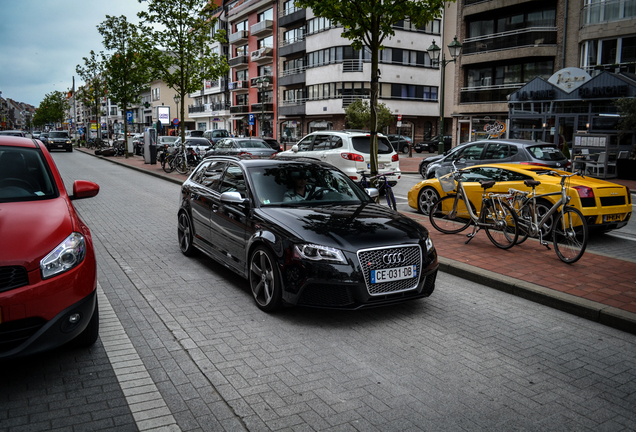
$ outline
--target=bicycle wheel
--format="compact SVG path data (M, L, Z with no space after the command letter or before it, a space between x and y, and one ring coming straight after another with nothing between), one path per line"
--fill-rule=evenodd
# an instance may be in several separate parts
M486 234L493 244L502 249L508 249L516 244L518 237L518 219L516 214L506 202L495 201L487 206L482 204L483 221L494 226L485 227Z
M588 240L588 231L587 222L579 210L573 207L565 207L562 212L557 212L554 222L553 239L553 243L557 256L564 262L570 264L579 260L583 254L586 248Z
M388 206L394 210L397 211L397 207L395 197L391 187L387 186L386 188L385 186L385 193Z
M176 156L174 161L174 165L178 173L183 174L187 174L188 170L188 167L186 162L182 155L177 155L179 156Z
M164 171L168 173L170 173L175 170L174 161L174 157L173 155L169 155L168 157L167 155L165 162L162 166Z
M514 210L517 216L518 237L516 243L517 245L522 244L529 236L531 230L530 229L532 222L531 204L522 205L521 201L515 200L513 203L512 209Z
M450 234L458 233L468 228L472 221L465 201L463 197L455 196L446 196L435 203L431 209L429 215L429 219L434 228L443 233Z

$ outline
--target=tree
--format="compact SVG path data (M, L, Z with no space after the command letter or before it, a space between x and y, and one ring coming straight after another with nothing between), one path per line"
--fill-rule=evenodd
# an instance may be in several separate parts
M225 57L211 51L210 43L214 41L225 41L225 32L221 30L212 35L212 29L217 20L213 15L213 9L208 0L147 0L148 10L138 14L142 21L143 31L156 44L146 54L151 60L156 78L161 80L170 88L176 91L181 99L179 118L185 119L185 103L187 94L200 90L205 80L213 80L226 74L229 68ZM185 125L183 120L180 124L182 141L185 141Z
M368 125L370 124L370 108L368 100L357 99L345 109L346 121L349 127L355 129L368 129ZM378 112L377 121L377 130L381 131L388 127L393 122L393 115L388 107L383 103L379 103L377 108Z
M101 101L106 95L106 84L104 80L104 64L103 59L104 55L102 52L100 59L92 49L89 57L84 57L84 66L76 65L76 71L85 82L84 86L79 88L77 92L78 97L86 107L87 105L90 111L94 113L97 125L97 138L100 139L101 127L101 121L100 117L101 109Z
M620 118L618 123L619 133L619 137L622 138L628 134L634 133L636 130L636 98L621 98L615 101L614 103L617 107ZM630 159L636 159L636 145L634 145L631 150L630 155Z
M96 27L103 38L103 44L106 49L114 52L108 55L103 55L103 59L107 89L109 97L116 102L125 115L129 105L139 102L141 94L151 80L150 66L142 53L148 49L149 42L147 37L142 35L137 26L128 22L126 16L114 17L106 15L106 20ZM124 137L128 137L128 122L124 120ZM127 146L125 146L125 157L129 157Z
M378 108L379 50L383 49L383 42L386 38L394 35L393 25L407 17L418 28L440 16L446 1L441 0L396 0L392 1L380 0L297 0L297 4L303 7L312 9L315 15L329 19L334 24L344 26L342 36L352 41L351 46L357 50L362 50L364 46L368 47L371 53L371 72L370 129L372 137L371 144L371 174L375 175L378 171L377 140L378 125L377 120Z
M34 125L43 126L49 123L62 123L66 117L66 113L68 112L70 105L66 96L66 93L59 91L54 91L50 93L47 93L41 102L32 120Z

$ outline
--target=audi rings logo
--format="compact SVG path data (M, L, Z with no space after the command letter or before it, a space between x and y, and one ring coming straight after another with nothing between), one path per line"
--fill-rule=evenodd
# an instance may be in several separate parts
M382 258L384 264L388 265L393 264L405 263L405 258L403 253L387 253L389 254L384 254Z

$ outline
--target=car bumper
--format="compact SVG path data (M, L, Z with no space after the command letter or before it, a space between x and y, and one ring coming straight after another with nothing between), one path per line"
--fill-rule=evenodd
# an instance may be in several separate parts
M412 288L393 292L370 293L370 284L365 279L359 265L349 266L344 264L340 265L334 265L302 262L285 266L282 277L284 286L283 299L286 304L319 308L351 310L388 305L430 296L434 289L439 265L436 252L434 248L427 254L425 253L416 285ZM356 254L346 254L349 262L357 262Z

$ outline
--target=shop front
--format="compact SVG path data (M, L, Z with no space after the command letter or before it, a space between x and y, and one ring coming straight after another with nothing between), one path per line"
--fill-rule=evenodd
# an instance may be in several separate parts
M510 95L509 104L510 138L535 140L553 143L571 152L572 158L585 158L591 162L601 156L606 161L614 164L619 157L626 158L631 151L636 139L635 133L627 133L620 138L618 124L620 117L614 104L617 99L636 96L636 81L629 75L603 72L593 78L580 68L566 68L557 72L547 80L537 77L515 92ZM604 136L605 140L594 140L580 139L587 134L594 136ZM597 144L602 141L604 146L587 144L592 142Z

